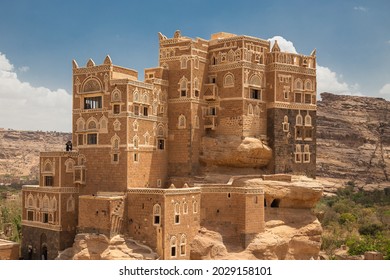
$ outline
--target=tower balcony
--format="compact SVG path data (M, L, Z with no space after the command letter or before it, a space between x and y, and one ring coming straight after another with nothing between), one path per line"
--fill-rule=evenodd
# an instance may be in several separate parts
M205 84L204 87L204 99L208 101L211 101L216 100L216 99L218 95L218 88L215 83L211 83L209 84Z
M216 129L216 117L218 116L212 115L207 115L205 118L204 127L205 129L209 129L214 130Z

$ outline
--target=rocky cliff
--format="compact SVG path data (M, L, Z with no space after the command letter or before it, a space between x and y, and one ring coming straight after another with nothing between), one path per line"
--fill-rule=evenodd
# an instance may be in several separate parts
M321 93L322 100L318 101L317 120L317 175L323 177L327 177L362 181L366 183L375 183L388 181L390 174L390 102L380 98L335 95L330 93Z

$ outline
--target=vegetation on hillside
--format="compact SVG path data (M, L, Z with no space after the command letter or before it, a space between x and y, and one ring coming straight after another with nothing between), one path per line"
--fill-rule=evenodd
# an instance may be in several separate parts
M361 255L368 251L378 251L383 253L385 259L390 259L390 188L383 190L367 191L359 190L352 181L346 184L345 188L339 190L336 196L322 198L317 205L315 210L323 226L322 248L331 258L334 254L334 251L344 245L349 246L349 255Z
M22 204L19 195L21 191L20 190L21 186L14 186L4 187L4 186L0 188L0 233L2 232L5 225L10 225L12 229L12 234L9 239L16 242L20 242L21 236L21 212ZM16 195L16 200L6 199L6 193Z

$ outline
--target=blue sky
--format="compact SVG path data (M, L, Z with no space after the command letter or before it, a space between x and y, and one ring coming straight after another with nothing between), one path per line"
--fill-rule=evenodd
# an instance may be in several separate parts
M158 62L158 31L170 37L179 28L184 36L209 38L211 34L222 31L259 37L265 39L281 36L279 40L286 50L309 54L316 47L318 67L318 89L335 93L374 96L390 99L390 1L355 1L351 0L305 1L268 0L258 1L245 0L237 1L172 1L108 1L10 0L1 0L0 5L1 14L0 21L0 127L17 129L71 131L71 62L74 58L81 67L90 57L99 65L108 53L115 64L134 69L139 71L139 77L143 78L143 69L156 66Z

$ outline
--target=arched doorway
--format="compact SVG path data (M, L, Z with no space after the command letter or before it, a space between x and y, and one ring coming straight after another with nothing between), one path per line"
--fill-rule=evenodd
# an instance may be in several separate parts
M47 260L48 258L48 252L47 239L46 234L42 233L41 235L40 242L40 259L43 260Z

